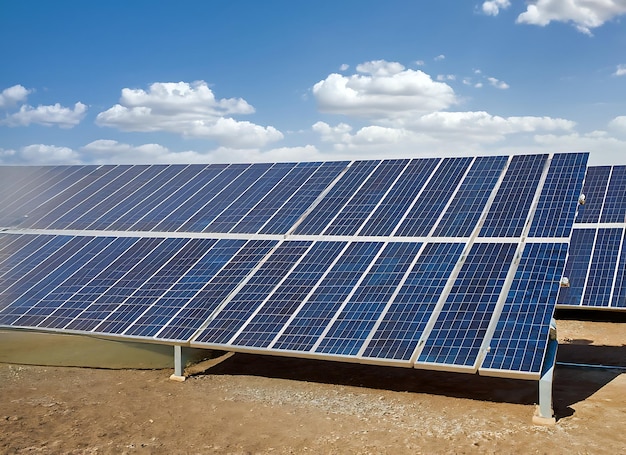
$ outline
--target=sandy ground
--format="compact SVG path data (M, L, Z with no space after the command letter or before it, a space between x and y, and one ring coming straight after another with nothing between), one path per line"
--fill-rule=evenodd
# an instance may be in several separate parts
M208 369L194 368L198 372L181 384L168 379L172 369L144 370L117 370L23 365L0 363L0 454L191 454L218 453L247 454L315 454L518 453L617 454L626 452L626 370L557 365L554 387L555 427L534 426L531 421L537 399L537 382L510 380L471 375L238 354ZM559 361L626 366L626 323L559 320Z

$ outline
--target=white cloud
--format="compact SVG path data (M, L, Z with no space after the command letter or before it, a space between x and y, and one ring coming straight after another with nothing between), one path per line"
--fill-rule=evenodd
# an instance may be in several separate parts
M0 108L5 108L13 106L21 102L25 101L27 97L32 91L27 89L21 85L15 85L5 89L0 93Z
M65 165L80 164L82 161L80 155L72 149L65 147L61 147L50 145L38 144L28 145L17 150L7 149L0 149L0 163L4 164L17 165L31 164L42 165L48 165L67 164Z
M171 83L153 83L148 90L123 88L120 103L97 115L96 121L98 125L112 127L125 131L151 132L158 131L166 131L188 137L194 137L214 140L223 145L231 147L260 147L283 138L283 134L272 126L264 127L248 122L242 122L232 119L229 115L253 114L254 108L241 98L216 99L212 91L204 81L198 81L191 84L185 82Z
M504 90L509 88L509 85L503 81L501 81L493 77L488 77L487 79L491 85L499 89L500 89Z
M334 73L314 85L313 93L322 112L350 115L367 118L399 118L447 108L457 102L453 89L445 83L433 81L429 75L419 70L411 70L396 62L380 60L361 64L356 67L359 74L345 76Z
M7 116L1 123L10 126L27 126L33 123L48 126L57 126L61 128L71 128L79 124L86 114L87 106L81 102L77 102L73 108L63 107L59 103L52 105L45 106L41 105L35 108L28 105L22 105L19 111Z
M425 64L426 63L422 60L419 60L415 61L415 63L417 66L424 66Z
M509 0L492 0L490 1L485 1L482 5L482 10L486 15L497 16L501 9L505 9L510 8L511 4Z
M342 64L339 69L341 70L339 71L346 71L351 67L347 64Z
M619 116L611 120L608 125L610 129L614 130L620 133L626 134L626 116Z
M606 22L618 16L626 13L626 1L622 0L538 0L527 6L526 11L518 16L517 23L524 23L542 26L547 26L551 21L556 21L568 23L573 23L580 32L591 35L591 29L596 28L602 25Z
M618 65L615 73L613 74L616 76L622 76L626 75L626 64L622 64Z
M436 61L441 61L445 59L446 58L444 54L441 54L437 56L433 59Z
M452 81L456 80L456 76L451 74L446 75L440 74L441 75L437 75L436 79L439 81L444 81L449 80L447 81Z

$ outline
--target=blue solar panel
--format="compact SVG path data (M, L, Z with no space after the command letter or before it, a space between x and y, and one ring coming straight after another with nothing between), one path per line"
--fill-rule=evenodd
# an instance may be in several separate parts
M607 306L610 304L614 278L623 235L623 229L598 229L595 242L591 263L589 269L582 305L589 306Z
M296 234L320 234L332 220L335 216L375 169L379 165L380 161L359 161L352 164L344 174L340 180L314 209L307 216L302 223L298 225L294 232Z
M476 158L469 172L461 184L449 207L438 224L433 234L435 236L467 237L471 235L484 210L485 205L507 162L508 158L504 156L496 156L492 157L482 157Z
M327 228L323 232L324 235L351 235L355 234L377 205L386 194L388 190L394 182L400 172L402 172L408 163L408 160L388 160L382 162L368 178L361 188L355 192L353 196Z
M516 243L479 243L473 245L467 257L420 354L417 363L438 364L469 367L475 365L485 336L517 247Z
M611 171L611 166L601 166L597 167L588 167L582 192L585 196L586 200L584 205L579 206L576 221L578 223L595 223L599 221L607 189Z
M555 302L567 251L567 243L536 243L526 245L490 344L490 349L483 362L481 370L504 370L538 374L541 372Z
M363 281L357 286L327 332L319 342L316 352L340 355L356 356L376 322L387 305L405 274L413 262L422 245L421 243L388 243L377 258L374 264L364 277Z
M249 274L277 243L276 241L260 240L249 240L236 254L206 285L202 290L193 297L155 337L164 340L188 340L203 324L217 308Z
M438 217L446 206L449 200L459 184L472 160L472 158L467 157L465 158L447 158L443 160L440 166L434 174L394 234L398 236L427 236L433 227Z
M319 196L340 174L347 166L348 162L328 162L319 167L307 182L293 193L293 195L281 208L271 215L270 219L263 225L259 232L263 234L283 234L288 232L289 230L311 205Z
M267 347L306 298L326 272L347 244L346 242L316 242L301 260L296 267L274 291L232 344L242 346Z
M610 179L605 199L601 217L601 222L605 223L616 222L622 223L626 221L626 166L613 166Z
M304 351L309 351L328 325L331 319L339 309L381 248L385 244L378 242L353 242L346 250L324 278L318 285L314 292L286 327L270 348L281 350Z
M513 157L480 232L480 237L519 237L526 223L531 205L543 172L548 155L521 155Z
M258 270L212 320L196 340L207 343L221 343L226 344L266 298L311 246L311 242L299 241L282 243L262 265Z
M564 287L560 288L557 303L563 305L580 305L585 287L587 274L591 257L596 231L595 229L575 229L572 234L571 240L569 246L568 257L563 275L569 279L569 287Z
M414 159L407 166L402 174L389 193L379 206L374 210L366 224L358 234L363 236L372 235L387 236L391 234L410 206L441 159Z
M427 245L402 286L372 337L363 355L367 357L383 359L410 360L439 299L449 277L463 250L465 243L432 243Z
M80 270L87 261L105 245L114 240L110 238L101 238L79 237L67 239L56 237L50 242L60 243L61 247L51 255L47 257L37 255L38 263L29 271L16 280L13 285L2 293L2 297L6 302L10 302L0 313L0 324L27 327L35 327L38 319L35 313L32 323L28 318L22 318L25 312L36 306L39 301L70 276ZM20 319L20 325L15 325L16 319Z
M552 159L548 172L529 232L529 237L570 237L572 226L582 188L582 183L586 170L587 156L583 154L556 154Z
M239 197L235 200L207 226L203 230L203 232L228 232L238 223L266 196L280 183L295 166L295 163L279 163L274 165L269 169L255 182L250 185L243 191Z
M611 306L615 308L626 308L626 230L622 239L622 247L617 269L611 302Z

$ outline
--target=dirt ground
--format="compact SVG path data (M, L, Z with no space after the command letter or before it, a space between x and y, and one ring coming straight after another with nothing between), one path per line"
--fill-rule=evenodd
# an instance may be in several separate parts
M0 363L0 454L224 454L347 454L518 453L617 454L626 452L626 370L556 365L553 400L558 423L551 427L533 425L531 421L537 399L537 382L483 377L472 375L238 354L208 369L194 368L197 372L181 384L168 379L173 370L117 370L23 365ZM558 320L560 362L626 366L626 322L602 322Z

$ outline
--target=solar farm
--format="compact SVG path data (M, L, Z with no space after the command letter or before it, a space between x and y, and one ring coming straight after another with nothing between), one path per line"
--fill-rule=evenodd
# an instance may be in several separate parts
M0 167L3 190L0 206L0 328L95 336L173 346L176 378L183 379L184 349L193 348L453 372L539 381L538 422L552 420L552 379L557 349L554 308L626 311L626 290L623 286L626 257L626 167L587 167L587 153L321 162L187 165L126 165L31 167Z

